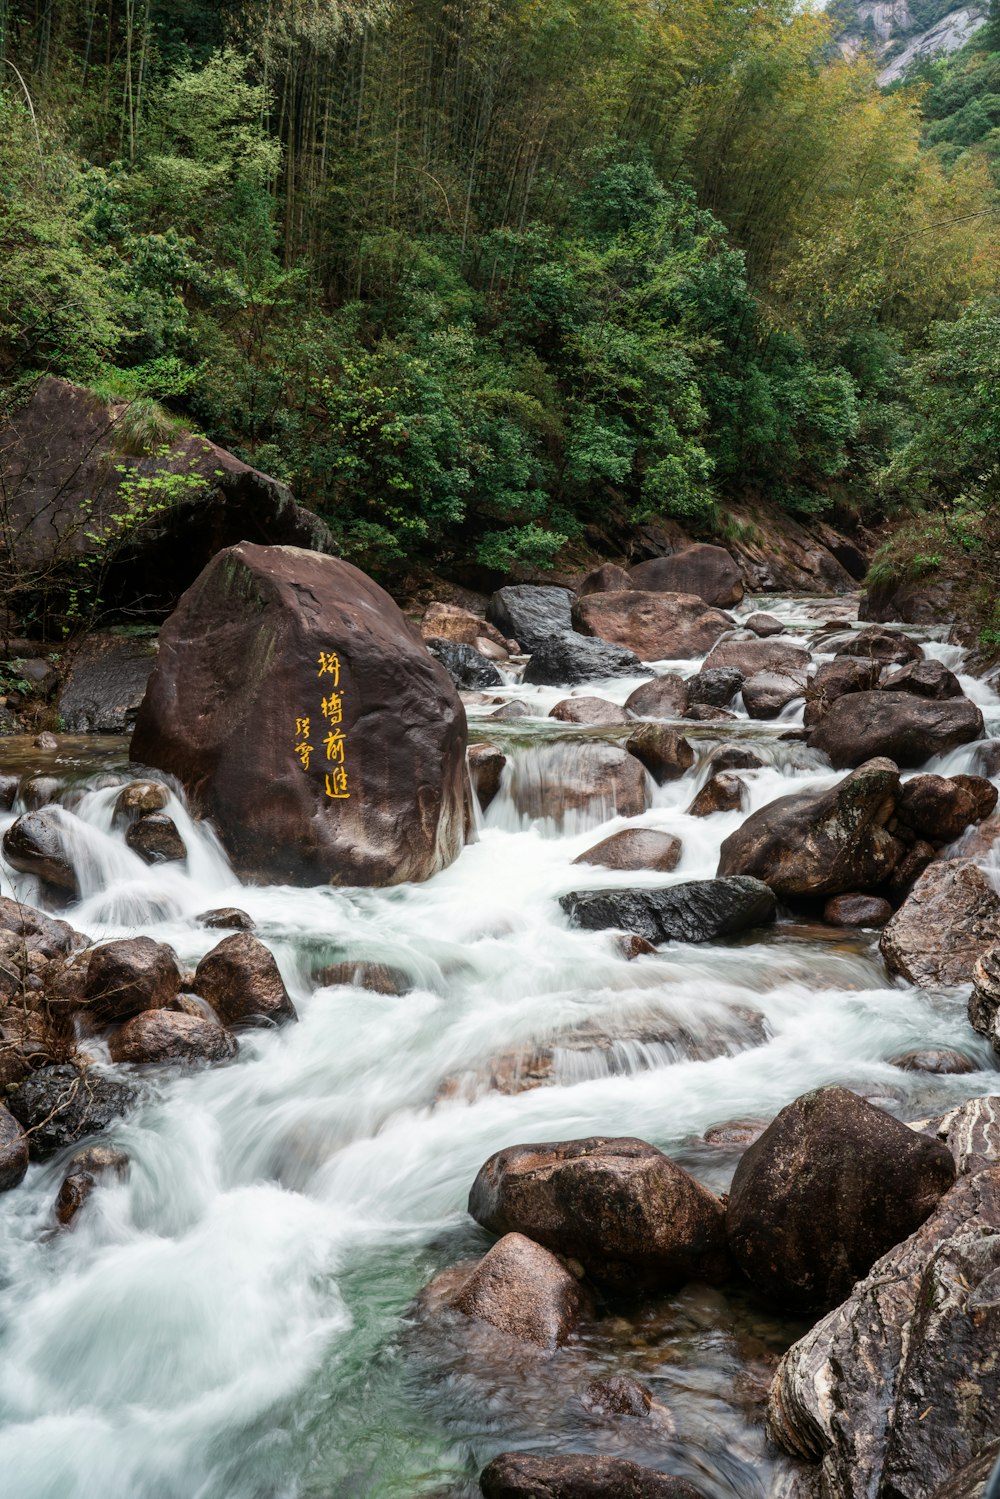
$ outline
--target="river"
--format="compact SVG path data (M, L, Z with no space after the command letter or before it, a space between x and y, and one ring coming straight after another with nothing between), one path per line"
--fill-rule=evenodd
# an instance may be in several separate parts
M581 737L619 738L622 731L577 729L542 717L566 690L511 686L498 695L520 698L539 716L495 723L486 704L470 709L471 737L501 744L510 757L501 790L457 863L426 884L382 890L259 888L238 884L208 827L192 821L178 797L168 807L190 851L186 865L147 868L112 829L111 810L128 761L125 741L64 741L57 756L24 751L18 763L58 775L83 896L62 915L96 940L145 933L168 943L191 966L220 938L194 920L206 907L242 906L275 954L301 1020L280 1030L243 1033L237 1062L211 1070L146 1074L143 1104L107 1136L132 1159L128 1181L102 1186L72 1232L53 1232L52 1206L66 1157L31 1167L23 1187L0 1198L0 1475L10 1499L392 1499L475 1494L480 1467L499 1450L598 1451L631 1456L692 1479L707 1497L767 1495L781 1463L764 1441L760 1401L776 1357L802 1329L764 1313L746 1297L693 1286L660 1301L609 1309L600 1326L553 1357L484 1368L461 1342L442 1341L410 1315L415 1294L440 1269L485 1250L490 1240L465 1214L467 1191L486 1156L506 1144L599 1134L639 1136L665 1149L716 1190L726 1190L739 1149L705 1141L704 1131L727 1120L767 1118L808 1087L843 1082L907 1120L996 1089L992 1052L966 1025L964 992L917 991L885 975L874 935L784 920L765 934L709 946L675 946L626 962L608 935L571 931L556 898L572 888L668 882L714 875L720 843L746 813L687 816L709 749L734 735L751 740L770 765L747 775L752 810L787 792L836 781L805 746L778 737L801 720L801 701L777 723L686 724L697 758L688 775L659 789L638 824L678 834L685 852L674 875L614 874L571 860L622 824L598 806L558 824L516 813L513 780L549 786ZM655 1422L599 1423L578 1397L598 1372L632 1371L670 1414ZM341 960L373 959L404 971L412 988L400 996L316 984L321 969ZM960 1047L979 1070L947 1077L901 1071L887 1059L917 1046ZM800 641L846 609L842 600L759 600ZM519 1059L549 1047L546 1084L516 1092ZM998 734L1000 701L985 683L962 677ZM2 868L2 892L36 900L34 882ZM641 678L576 688L623 701ZM931 637L923 649L960 671L961 650ZM972 745L928 767L954 773L972 767Z

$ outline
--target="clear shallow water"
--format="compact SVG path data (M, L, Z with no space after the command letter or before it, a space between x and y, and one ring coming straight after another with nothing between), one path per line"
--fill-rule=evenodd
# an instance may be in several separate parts
M705 1143L703 1131L729 1119L767 1117L811 1085L844 1082L910 1119L997 1086L990 1051L967 1027L963 993L920 993L886 978L873 937L786 922L765 935L710 947L675 946L628 964L608 936L569 931L556 898L571 888L666 881L571 864L577 855L624 823L592 807L560 825L519 815L505 786L460 861L426 885L382 891L240 887L208 829L170 805L191 854L185 867L149 869L125 847L110 818L116 787L89 789L98 765L124 777L121 743L62 750L55 772L76 782L62 816L80 867L83 898L64 915L95 938L152 933L191 965L220 938L193 921L208 906L243 906L275 953L300 1014L299 1025L243 1036L237 1063L207 1072L146 1074L144 1105L109 1134L132 1158L129 1181L100 1189L72 1233L52 1235L52 1205L65 1160L32 1167L24 1187L0 1199L0 1474L20 1499L297 1499L474 1494L477 1471L499 1449L596 1450L631 1456L692 1478L708 1497L767 1495L777 1469L760 1427L760 1398L775 1358L800 1329L770 1317L744 1298L698 1287L641 1307L611 1306L556 1358L487 1358L473 1338L431 1333L410 1314L414 1297L437 1271L484 1250L490 1242L463 1211L479 1164L501 1145L598 1133L639 1135L664 1148L716 1189L725 1190L738 1153ZM685 851L671 881L713 875L721 842L742 814L693 819L684 811L704 777L707 750L734 734L753 737L772 764L746 776L752 810L785 793L837 779L778 726L750 724L696 726L697 762L685 779L655 790L641 824L677 833ZM489 725L476 718L474 733L505 744L515 773L549 784L580 739L617 736L527 720ZM598 1422L579 1397L596 1373L633 1371L658 1401L655 1421ZM374 959L404 970L414 988L402 998L316 985L320 969L340 959ZM939 1079L901 1072L887 1059L917 1045L959 1046L982 1070ZM800 638L843 608L833 601L764 601ZM524 1060L544 1051L552 1063L549 1085L511 1092ZM565 690L507 688L544 714ZM924 648L958 670L956 649L936 640ZM978 682L975 695L995 723L1000 703ZM970 749L941 758L949 774L969 767ZM608 683L606 694L621 702L635 683ZM50 769L54 757L31 752L30 765ZM19 878L16 892L32 901L33 882Z

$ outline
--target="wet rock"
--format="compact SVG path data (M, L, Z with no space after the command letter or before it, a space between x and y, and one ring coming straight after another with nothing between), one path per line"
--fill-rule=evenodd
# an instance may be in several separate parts
M996 1440L995 1416L1000 1398L1000 1365L993 1355L1000 1333L1000 1307L995 1290L1000 1270L1000 1166L963 1177L913 1235L887 1252L844 1301L792 1347L779 1364L768 1400L769 1435L786 1451L817 1464L822 1492L848 1499L868 1499L874 1495L916 1499L935 1493Z
M620 706L600 697L571 697L561 701L549 712L549 717L564 722L587 725L620 725L628 723L632 720L632 715Z
M509 662L511 652L504 647L499 645L489 637L477 636L472 643L474 648L482 656L491 661L498 662Z
M549 757L551 775L522 774L522 766L516 762L511 783L511 796L519 814L532 818L548 817L561 822L569 812L602 808L606 816L637 817L647 809L649 797L648 777L640 761L624 749L599 742L571 745L571 755L560 754L556 746Z
M930 1075L963 1075L978 1071L976 1063L962 1053L948 1048L931 1047L920 1049L912 1049L889 1058L890 1064L904 1071L922 1073Z
M717 745L707 757L706 764L713 773L732 770L742 770L764 768L768 762L755 750L741 745L737 742Z
M517 643L506 639L492 624L470 611L455 605L432 601L426 609L420 624L420 631L425 640L438 640L471 646L482 652L482 647L476 642L485 640L500 650L504 659L509 655L508 647Z
M550 1351L564 1343L574 1330L587 1300L578 1282L547 1249L516 1232L503 1235L448 1300L453 1308L461 1314L487 1324L517 1340Z
M127 1113L137 1100L138 1094L133 1084L108 1072L94 1068L80 1069L69 1064L44 1067L32 1073L9 1097L8 1108L28 1133L29 1154L32 1160L43 1160L69 1145L103 1130Z
M621 934L616 939L616 946L620 955L628 961L632 961L639 957L656 953L656 947L649 941L634 934Z
M648 591L694 595L707 604L724 608L739 603L743 596L744 588L740 569L724 548L707 544L694 544L670 555L656 558L631 567L628 574L633 588Z
M693 722L717 722L734 721L738 715L726 709L703 703L694 703L688 709L685 715L686 719Z
M440 662L456 686L462 690L476 691L503 685L503 678L493 663L472 645L437 639L427 639L426 646L431 655Z
M994 777L1000 774L1000 739L988 739L977 746L973 763L973 768L978 775L986 777Z
M881 684L881 691L902 691L937 700L963 697L963 690L957 676L936 659L922 659L905 664L901 669L891 672Z
M916 840L905 852L882 889L886 899L895 907L901 905L921 874L935 859L936 853L932 845L922 840Z
M626 740L626 750L644 764L657 783L661 785L681 777L694 764L694 752L688 740L664 722L649 721L641 724Z
M316 981L319 987L332 987L340 985L349 985L374 993L393 996L401 996L409 992L413 986L407 974L386 964L367 961L353 961L349 960L323 967L316 975Z
M169 788L162 783L148 780L130 782L122 788L115 802L113 819L116 824L132 822L149 814L164 811L169 801Z
M750 817L721 844L718 875L751 875L764 882L782 896L819 896L869 889L881 884L897 865L903 848L884 826L892 815L900 782L896 768L889 760L873 760L827 791L795 793L772 802Z
M504 768L508 761L503 752L495 745L487 743L470 744L468 752L469 771L481 811L485 812L495 797L500 787Z
M807 743L827 754L835 768L847 768L879 755L887 756L903 767L919 766L932 756L979 738L983 730L982 714L975 704L964 698L939 702L904 692L885 693L877 691L852 693L832 703L819 725L811 732Z
M991 1040L995 1050L1000 1055L1000 942L994 942L981 953L973 966L972 975L973 988L968 1007L969 1021L974 1030Z
M78 1152L72 1157L55 1202L55 1215L61 1227L70 1227L100 1181L113 1176L122 1181L127 1175L130 1163L127 1153L105 1146L92 1146Z
M49 808L23 814L5 832L2 845L4 857L14 870L36 876L45 883L73 894L77 892L76 874L66 853L61 812L56 809Z
M162 813L152 813L129 826L125 836L126 845L148 864L153 865L184 860L187 856L186 847L173 819Z
M114 634L88 635L74 660L58 701L59 714L66 732L74 734L88 733L121 735L131 733L156 659L156 640L123 638Z
M516 640L524 652L534 654L553 637L572 630L571 608L574 596L568 589L533 585L509 585L493 594L486 612L487 619L506 638Z
M629 1138L589 1138L565 1142L512 1146L491 1156L479 1171L470 1193L469 1213L493 1234L522 1233L556 1254L576 1260L593 1279L631 1291L644 1287L666 1290L692 1279L716 1281L727 1273L722 1206L718 1199L672 1160L645 1142Z
M939 860L930 865L916 882L907 899L883 931L879 947L888 968L918 986L968 984L978 958L991 943L1000 939L1000 900L981 870L968 860Z
M200 914L194 919L203 927L213 929L253 931L256 925L250 916L244 911L239 908L217 908Z
M853 632L845 642L837 648L834 655L842 657L856 657L878 662L882 665L904 665L923 660L923 653L920 646L904 634L871 626L858 632Z
M987 777L978 775L960 774L950 778L951 783L965 791L972 797L975 808L975 820L981 820L990 817L1000 800L1000 792Z
M213 1007L223 1025L231 1027L277 1024L298 1018L271 952L250 933L241 932L224 939L199 962L195 973L194 990Z
M872 690L877 686L880 669L879 663L869 660L850 658L840 658L830 662L821 664L812 678L807 682L804 724L808 727L814 727L824 717L831 703L851 693Z
M78 950L87 944L87 939L73 929L67 922L50 917L28 905L5 897L0 897L0 932L10 933L22 939L28 951L37 952L48 958L55 958Z
M835 896L827 901L823 913L823 919L829 924L840 927L883 928L892 916L892 908L888 901L880 897L855 891Z
M735 1147L746 1148L761 1136L768 1126L768 1120L750 1119L728 1121L710 1128L704 1132L703 1139L706 1144L714 1147L728 1149Z
M651 1392L631 1376L623 1373L592 1381L581 1397L582 1404L589 1414L599 1417L622 1417L643 1418L648 1415L653 1404Z
M15 776L0 774L0 811L9 811L13 808L19 788L19 777Z
M613 564L605 564L586 575L578 591L579 597L597 593L607 593L632 589L634 585L627 569Z
M581 635L567 633L547 638L534 651L523 675L525 684L566 686L607 678L641 675L642 663L634 652L601 639L590 639Z
M85 991L86 1002L92 1016L102 1023L122 1022L146 1010L162 1009L180 989L181 977L172 948L147 937L115 940L94 948L89 957Z
M743 621L743 628L762 638L768 638L785 633L785 627L782 622L772 615L762 612L753 614Z
M772 922L777 908L773 892L758 879L740 878L690 881L661 889L645 890L619 889L573 892L562 897L559 903L574 924L588 930L625 929L656 943L675 941L693 943L709 941Z
M937 845L953 841L979 816L979 801L972 791L955 781L938 775L926 774L913 777L902 785L897 800L897 818L920 838Z
M112 1061L139 1065L178 1062L190 1064L200 1062L216 1063L233 1059L238 1049L236 1041L222 1026L205 1019L167 1009L154 1009L135 1016L114 1033L109 1042L109 1050Z
M514 699L504 703L487 717L494 720L511 721L534 716L534 710L523 701Z
M178 777L199 813L210 815L238 872L275 883L381 885L423 880L450 863L464 846L466 725L464 710L451 681L389 596L361 572L336 558L291 547L258 547L243 542L218 554L184 596L161 632L158 661L138 718L131 749L132 758Z
M586 864L627 871L647 869L667 873L674 869L680 860L682 849L681 840L672 834L645 828L627 828L611 835L576 858L573 864Z
M29 1162L28 1142L20 1123L4 1106L0 1104L0 1193L18 1187L26 1174Z
M721 771L710 777L699 791L687 809L688 815L701 817L711 815L717 812L727 812L743 810L746 794L746 788L740 776L733 771Z
M802 673L807 670L810 659L808 651L784 640L764 639L747 635L744 639L736 636L723 640L712 649L701 669L702 673L724 667L736 669L746 678L760 672Z
M37 810L58 801L62 788L59 780L51 776L38 775L21 782L20 793L22 802L28 810Z
M938 1119L920 1127L946 1144L953 1156L959 1175L971 1174L1000 1164L1000 1096L982 1096L968 1100L949 1111Z
M583 636L594 636L632 650L644 661L687 658L704 654L732 626L729 618L694 595L633 590L606 594L594 594L578 600L573 609L573 624Z
M757 720L775 719L792 701L805 695L805 674L787 674L771 672L759 672L745 681L742 689L744 705L750 717Z
M685 1481L621 1458L585 1455L537 1456L521 1452L502 1453L490 1462L480 1475L480 1490L485 1499L701 1499L698 1491Z
M760 1294L786 1311L829 1306L840 1300L886 1251L912 1233L932 1211L956 1178L953 1158L945 1146L915 1132L844 1088L830 1087L807 1093L786 1107L741 1158L734 1175L726 1213L727 1238L735 1261Z
M719 707L726 707L741 689L744 681L744 674L736 668L723 668L703 669L686 681L689 704L703 704Z
M689 701L688 689L685 680L673 672L652 679L636 689L626 700L625 707L627 712L638 718L659 719L672 719L684 717Z

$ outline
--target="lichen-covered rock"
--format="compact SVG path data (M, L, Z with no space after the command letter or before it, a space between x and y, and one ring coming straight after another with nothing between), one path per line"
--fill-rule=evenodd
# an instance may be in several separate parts
M495 1234L521 1233L555 1253L578 1261L592 1278L627 1290L645 1287L665 1290L691 1279L714 1281L724 1276L727 1268L722 1205L718 1199L666 1155L641 1140L590 1138L557 1143L513 1146L492 1155L479 1172L470 1193L469 1212L478 1222Z
M758 1291L771 1302L788 1311L830 1306L838 1301L884 1252L916 1230L955 1180L955 1166L950 1152L938 1142L913 1131L848 1090L829 1086L804 1095L786 1107L740 1159L732 1182L726 1216L727 1237L734 1260Z
M888 968L918 986L967 984L972 978L976 962L989 945L1000 939L1000 900L982 871L969 860L936 860L920 875L907 898L884 929L880 941L880 950Z
M1000 1364L994 1354L1000 1338L1000 1165L961 1178L916 1231L878 1260L845 1300L786 1352L771 1385L767 1422L772 1438L790 1454L818 1464L820 1493L842 1499L922 1499L939 1491L996 1443L996 1413L1000 1400Z
M239 545L220 552L187 591L161 631L159 656L138 718L131 748L133 759L177 776L197 810L211 816L238 871L276 883L383 885L426 879L456 858L464 843L466 720L453 684L389 596L361 572L336 558L295 548Z

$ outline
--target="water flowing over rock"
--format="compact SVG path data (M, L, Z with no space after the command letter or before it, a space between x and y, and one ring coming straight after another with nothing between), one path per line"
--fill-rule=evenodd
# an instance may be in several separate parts
M132 740L132 758L178 776L196 808L212 817L238 870L281 883L389 884L425 879L455 859L464 841L465 715L454 688L389 596L355 568L337 559L287 547L265 548L242 544L218 555L184 596L162 631L159 656Z
M1000 1399L1000 1367L994 1354L1000 1335L1000 1302L995 1291L1000 1274L1000 1165L961 1178L913 1235L887 1252L844 1301L784 1355L771 1387L768 1409L769 1434L790 1454L818 1464L821 1493L840 1499L927 1499L996 1441L996 1412Z
M494 1234L522 1233L556 1254L576 1260L594 1280L632 1291L644 1286L664 1290L693 1278L710 1282L724 1277L727 1267L722 1205L716 1197L668 1157L642 1140L590 1138L559 1143L511 1146L492 1155L479 1171L470 1193L469 1213Z
M707 604L724 608L739 603L745 590L740 570L729 553L722 547L699 543L669 555L638 564L629 569L629 576L634 589L698 596Z
M532 654L524 673L523 680L526 684L568 686L599 679L641 675L642 663L634 652L601 639L592 639L572 632L548 637Z
M770 887L755 878L738 877L723 879L690 881L660 889L648 890L611 889L570 893L560 898L560 904L573 923L589 930L624 929L653 942L704 942L769 923L775 917L776 903Z
M537 1456L521 1452L502 1453L489 1463L479 1478L483 1499L701 1499L699 1491L686 1481L620 1458L588 1455Z
M173 819L163 813L152 813L141 818L130 826L125 837L125 843L147 863L151 865L182 861L187 857L187 850Z
M515 762L509 793L517 810L524 817L552 819L560 824L570 812L603 810L605 816L637 817L646 810L649 800L649 786L646 770L639 760L621 747L598 742L550 745L541 751L537 762Z
M976 962L990 944L1000 939L1000 900L981 870L969 860L936 860L921 874L901 908L883 930L879 947L888 968L918 986L967 984L972 978Z
M742 690L744 705L751 719L766 720L776 718L793 700L805 696L806 680L804 673L794 674L771 672L759 672L745 680Z
M916 1230L956 1179L952 1155L943 1145L915 1132L844 1088L830 1087L809 1092L786 1107L740 1159L731 1187L726 1218L728 1242L736 1263L763 1297L787 1310L830 1306L844 1296L880 1255Z
M194 979L194 991L209 1003L224 1026L251 1026L265 1024L277 1024L296 1019L296 1013L272 954L256 937L246 932L239 932L223 940L198 963Z
M147 1011L134 1017L119 1029L110 1039L109 1050L113 1062L134 1064L220 1062L232 1059L239 1049L236 1041L221 1025L192 1015L163 1009Z
M572 630L571 609L574 596L568 589L533 585L511 585L494 592L487 609L486 619L506 638L517 642L522 651L534 654L554 636Z
M672 871L680 860L682 848L680 839L671 834L643 828L627 828L611 835L575 858L574 864L586 864L621 870L635 870L648 869L666 873Z
M831 703L818 726L809 734L808 745L826 753L835 768L848 768L880 755L889 757L902 767L918 767L932 756L980 738L983 732L983 716L978 706L965 698L938 701L906 692L865 691L848 694Z
M18 1186L26 1174L29 1162L28 1142L20 1123L6 1108L0 1105L0 1192L5 1192Z
M124 1152L105 1146L90 1146L76 1153L70 1161L67 1172L61 1184L55 1203L55 1216L61 1227L70 1227L101 1181L110 1178L124 1179L128 1174L129 1158Z
M450 1303L460 1314L488 1324L516 1339L550 1351L563 1343L574 1331L587 1299L577 1279L546 1249L517 1232L507 1234L494 1245L450 1298Z
M124 786L115 801L113 816L115 823L130 823L150 814L162 812L169 803L169 789L160 782L145 780L136 780Z
M468 753L469 771L481 811L485 812L499 791L504 768L507 763L507 757L498 746L488 743L478 743L470 746Z
M711 815L717 812L740 811L745 803L746 787L740 776L732 771L721 771L710 777L694 798L687 810L689 815L701 817Z
M777 799L746 819L721 845L718 876L751 875L769 885L777 894L788 897L832 895L878 887L891 873L902 855L902 845L885 828L895 809L900 780L894 763L876 758L825 792L799 792Z
M732 625L727 615L708 606L698 597L688 594L633 591L604 594L592 594L578 600L573 609L573 624L582 635L596 637L632 650L645 662L696 656L709 650Z

